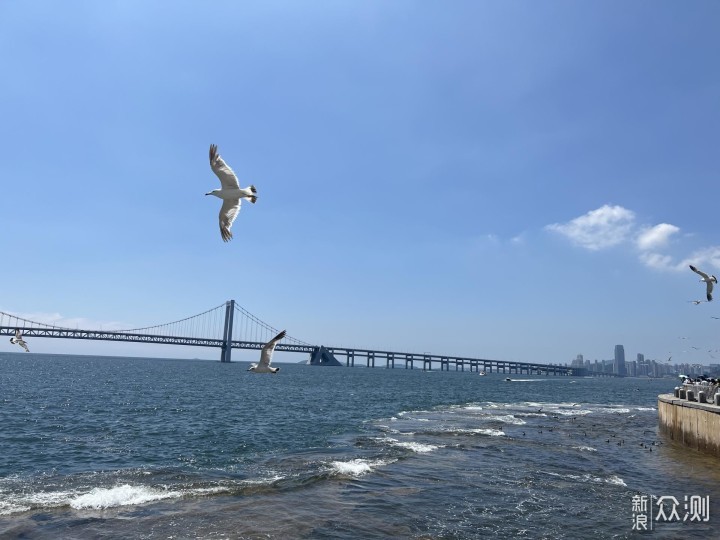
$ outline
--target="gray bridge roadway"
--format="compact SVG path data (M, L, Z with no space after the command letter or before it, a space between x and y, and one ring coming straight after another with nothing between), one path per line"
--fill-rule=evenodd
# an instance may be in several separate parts
M465 371L466 366L470 371L492 373L558 375L580 376L585 374L583 370L555 365L428 354L423 354L338 347L324 347L332 356L344 358L346 367L353 367L358 363L367 367L376 367L395 368L398 363L408 369L414 369L416 363L426 370L430 370L439 364L440 370L450 370L452 365L457 370ZM48 327L26 327L22 329L23 338L46 338L92 340L211 347L222 349L221 361L230 362L230 354L225 355L227 344L223 339L203 338L114 331L71 329ZM312 358L321 348L311 345L279 343L275 349L279 351L310 354ZM259 341L230 340L231 349L261 350L265 343ZM0 326L0 335L14 336L16 326ZM308 363L323 365L322 361Z
M21 329L24 338L46 338L90 340L221 348L220 362L231 362L231 349L243 349L258 350L278 331L236 304L233 299L200 314L167 324L125 331L72 329L36 322L0 311L0 335L14 336L16 329ZM385 368L395 368L397 363L404 364L405 369L414 369L416 363L426 370L430 370L439 364L440 371L452 369L465 371L466 366L471 372L554 375L559 376L607 375L592 372L588 373L585 369L557 365L441 355L412 353L314 345L286 336L275 348L279 351L310 354L310 365L342 365L338 358L344 358L346 367L354 367L356 362L369 368L376 367L376 363ZM233 333L254 339L233 339ZM202 337L214 333L221 337Z

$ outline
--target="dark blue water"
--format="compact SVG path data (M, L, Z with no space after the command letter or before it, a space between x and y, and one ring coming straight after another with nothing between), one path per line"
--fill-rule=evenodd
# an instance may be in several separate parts
M247 373L247 364L172 360L59 356L0 353L0 536L12 538L438 538L622 538L638 536L633 530L633 496L710 497L709 521L655 523L652 537L711 538L720 501L720 474L713 459L678 446L657 433L657 394L673 391L675 380L544 377L492 374L375 368L335 368L285 364L277 376Z

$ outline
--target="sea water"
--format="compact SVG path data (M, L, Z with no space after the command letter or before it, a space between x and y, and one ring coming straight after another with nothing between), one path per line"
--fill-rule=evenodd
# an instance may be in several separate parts
M248 373L246 363L0 353L0 538L406 538L431 539L501 538L677 538L717 537L720 503L720 473L714 459L673 443L658 431L657 394L671 392L677 382L671 379L581 378L409 369L321 367L281 363L278 375ZM658 517L660 497L675 497L677 514ZM689 501L707 501L708 510L689 512Z

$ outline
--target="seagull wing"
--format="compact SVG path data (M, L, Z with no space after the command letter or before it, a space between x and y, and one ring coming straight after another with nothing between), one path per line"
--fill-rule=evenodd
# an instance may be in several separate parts
M233 236L230 229L240 210L241 204L241 199L225 199L219 213L219 223L222 239L226 242L230 240Z
M706 282L706 286L707 302L712 301L712 293L714 285L712 280L708 279Z
M17 340L21 340L22 338L22 333L20 329L16 329L15 334L16 341Z
M211 144L209 154L211 167L213 171L219 179L223 189L239 189L239 183L237 177L231 168L229 167L218 153L216 145Z
M281 332L266 344L262 349L259 365L265 367L269 367L271 362L273 353L276 345L280 340L284 338L286 334L286 330L284 330Z
M694 272L700 275L704 280L708 280L709 278L709 276L705 273L699 270L694 266L693 265L689 265L690 269Z

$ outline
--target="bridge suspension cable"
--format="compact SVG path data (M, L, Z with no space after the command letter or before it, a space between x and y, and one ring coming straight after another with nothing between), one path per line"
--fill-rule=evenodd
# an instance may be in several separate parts
M223 340L224 332L227 302L195 315L167 323L135 328L106 330L116 333L139 334L169 337L174 337ZM238 304L234 303L235 309L233 320L233 341L266 342L278 334L279 330L256 317ZM17 315L0 311L0 327L26 329L47 329L76 331L78 328L34 321ZM290 345L313 346L308 343L287 335L281 342ZM99 328L84 328L83 330L103 330Z
M235 311L237 316L233 320L233 340L245 341L266 342L276 336L280 331L261 320L237 304L235 304ZM308 343L287 335L283 339L281 343L312 346Z
M167 323L144 327L118 330L119 332L130 333L141 333L168 336L199 337L214 339L222 339L224 320L224 315L225 303L217 306L195 315Z

